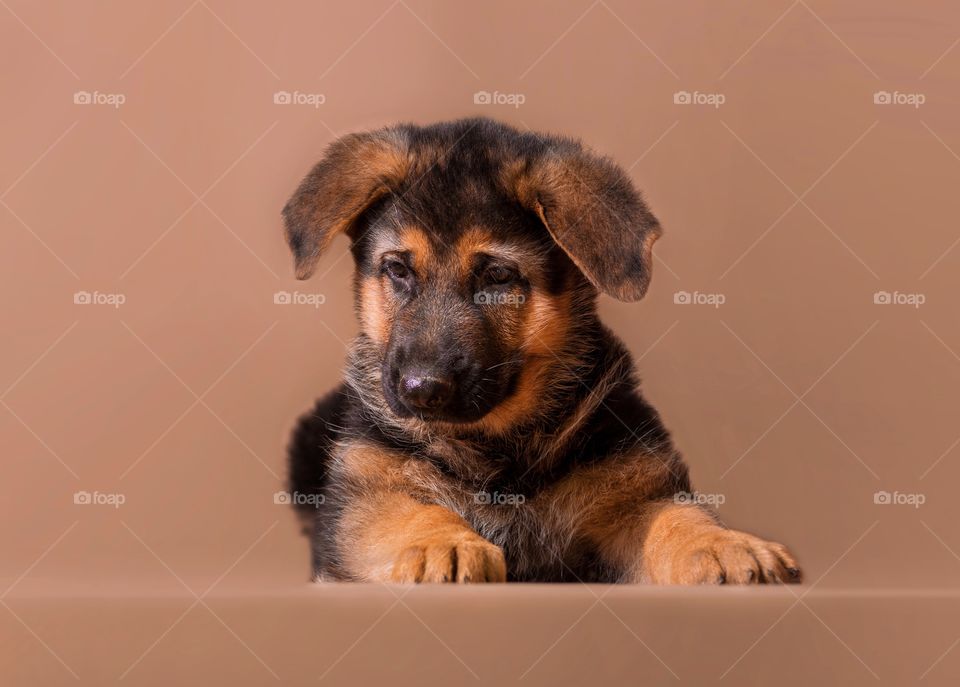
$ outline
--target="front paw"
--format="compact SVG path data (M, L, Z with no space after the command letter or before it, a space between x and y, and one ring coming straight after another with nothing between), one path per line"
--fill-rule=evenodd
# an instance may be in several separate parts
M390 581L402 583L441 582L506 582L506 568L503 550L473 532L452 533L439 533L422 539L403 548L397 556L390 572Z
M799 583L803 577L796 561L787 549L779 543L766 541L752 535L739 531L716 528L694 538L676 552L669 568L667 584L722 584Z

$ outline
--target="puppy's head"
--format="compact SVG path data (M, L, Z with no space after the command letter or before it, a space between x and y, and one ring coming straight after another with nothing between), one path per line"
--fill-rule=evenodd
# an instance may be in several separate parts
M490 429L506 428L535 407L549 378L549 368L563 358L581 317L588 315L598 290L628 302L641 298L650 282L653 244L661 229L624 172L610 161L590 153L575 141L521 132L490 120L474 119L423 127L405 125L345 137L333 143L284 208L287 238L294 255L298 279L310 277L323 250L339 232L350 236L356 268L357 305L362 331L377 346L383 395L394 414L432 422L483 423Z

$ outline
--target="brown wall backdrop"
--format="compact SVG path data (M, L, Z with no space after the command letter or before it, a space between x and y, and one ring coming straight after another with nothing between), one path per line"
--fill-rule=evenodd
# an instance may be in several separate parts
M0 430L3 464L0 575L21 594L82 586L112 588L138 578L157 594L181 590L177 576L201 587L223 579L289 587L307 579L307 549L287 508L273 503L282 482L286 436L296 416L339 378L345 343L354 334L347 243L337 242L311 282L295 282L279 221L279 208L327 143L343 133L404 120L423 122L483 114L527 128L577 135L626 166L665 226L651 292L639 305L602 300L603 315L639 357L646 393L672 429L701 493L722 496L724 521L785 541L798 552L810 580L825 588L957 586L960 364L958 182L960 178L960 8L952 2L782 0L758 3L581 1L468 3L413 0L350 3L183 1L151 3L1 2L0 255L3 331L0 353ZM280 291L323 295L319 306L274 304ZM121 505L74 504L76 492L96 493ZM478 92L493 93L491 104L474 103ZM875 503L876 492L890 492L893 503ZM74 303L86 291L94 303Z

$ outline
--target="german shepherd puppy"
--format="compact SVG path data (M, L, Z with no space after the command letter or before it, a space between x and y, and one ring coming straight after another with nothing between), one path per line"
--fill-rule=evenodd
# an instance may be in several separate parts
M354 289L360 332L349 350L345 382L300 420L289 447L291 491L309 523L316 580L419 582L581 581L686 584L798 582L801 574L793 557L782 545L724 527L711 512L683 497L692 491L687 469L655 410L641 397L628 350L599 320L594 307L599 291L626 302L641 299L651 279L652 247L662 228L622 169L573 140L524 132L487 119L469 119L427 126L400 125L338 139L302 182L282 212L298 279L309 278L323 252L338 233L350 236L355 268Z

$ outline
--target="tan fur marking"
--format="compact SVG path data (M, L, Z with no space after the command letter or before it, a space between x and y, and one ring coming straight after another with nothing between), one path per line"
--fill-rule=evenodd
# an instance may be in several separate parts
M534 414L544 402L543 392L550 384L552 367L558 364L565 365L571 364L561 358L569 326L569 293L558 296L552 296L534 288L524 306L525 320L519 334L519 343L527 357L513 394L502 402L476 424L493 434L502 434Z
M455 245L455 251L460 262L461 273L464 275L468 274L472 267L475 254L480 253L488 252L493 244L492 237L489 231L483 228L475 227L464 232Z
M523 344L525 349L532 354L555 356L562 350L566 341L570 324L569 319L570 307L570 293L565 291L556 297L534 288L527 302L527 316L523 333Z
M463 276L467 275L472 268L475 255L483 253L511 261L528 271L535 270L541 266L543 256L523 246L496 239L490 231L483 227L477 226L466 230L457 241L454 247L459 259Z
M433 248L426 233L418 227L406 227L400 231L399 242L402 249L410 252L413 258L414 269L421 278L426 278L432 270L434 263L434 255Z
M383 302L383 296L381 279L376 277L367 277L360 283L360 317L362 331L374 341L379 344L385 344L389 337L391 324Z
M502 550L479 535L458 515L442 506L422 503L409 495L409 482L404 482L403 457L371 446L354 446L344 449L340 461L353 483L363 488L347 504L339 525L344 568L356 579L406 583L435 582L506 582L506 566Z
M541 392L549 381L550 360L543 358L533 358L525 364L518 379L516 389L512 395L500 403L476 423L478 427L492 434L502 434L507 432L519 423L533 415L537 410L537 405L541 398Z

